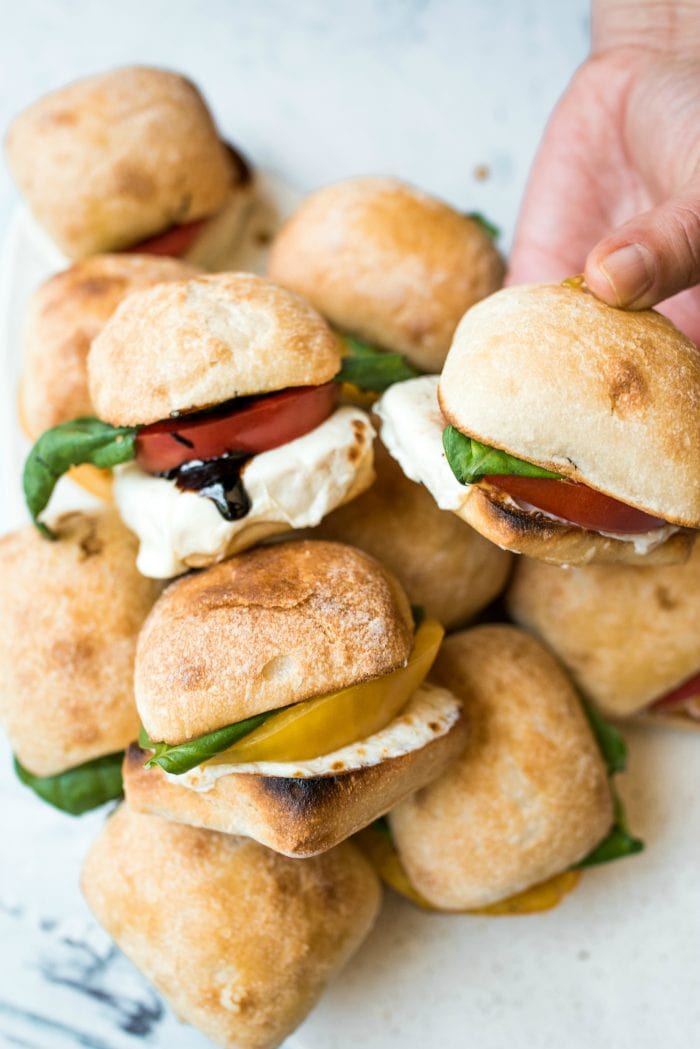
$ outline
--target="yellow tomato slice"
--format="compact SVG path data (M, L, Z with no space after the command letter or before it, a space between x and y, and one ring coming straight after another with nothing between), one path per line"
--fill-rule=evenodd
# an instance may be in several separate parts
M349 744L368 737L388 724L406 704L428 673L433 663L444 635L444 629L436 620L427 618L416 631L413 649L406 666L386 675L331 693L298 703L268 718L262 725L228 749L211 759L206 764L234 764L264 761L302 761L330 753Z
M438 908L429 903L413 886L394 846L389 836L377 828L370 826L356 835L355 839L382 880L393 889L423 909L440 912ZM467 910L461 913L480 915L510 915L536 913L554 908L575 888L581 877L581 871L567 870L514 896L482 908Z

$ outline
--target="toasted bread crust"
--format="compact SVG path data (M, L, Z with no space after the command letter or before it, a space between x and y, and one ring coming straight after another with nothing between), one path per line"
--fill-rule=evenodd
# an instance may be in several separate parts
M576 568L569 571L522 558L518 563L507 598L508 609L517 622L540 637L569 670L579 688L605 712L617 717L627 717L639 712L700 671L700 545L696 544L686 565L641 568L629 565ZM682 715L658 711L649 716L655 720L691 721Z
M440 201L394 178L360 177L328 186L307 197L273 242L268 271L274 280L306 296L335 326L386 349L401 352L422 370L440 371L454 331L463 313L473 304L499 288L503 277L503 263L490 237L477 222Z
M299 297L251 273L224 273L164 284L132 295L120 305L91 346L88 361L90 395L99 417L114 425L146 424L168 418L173 414L206 408L241 396L255 395L296 386L320 385L332 379L340 368L340 342L316 311Z
M584 290L557 285L540 284L506 288L469 310L459 325L440 380L439 400L445 418L463 433L580 482L671 523L694 528L700 527L700 356L695 346L668 319L653 311L622 311L606 305Z
M314 1005L324 987L365 939L380 909L380 888L375 874L355 846L348 842L318 858L299 863L278 855L249 840L222 835L139 814L123 805L109 820L85 860L81 887L92 912L127 956L171 1003L177 1015L221 1045L246 1049L274 1049L295 1029Z
M178 743L257 714L391 672L406 662L413 644L413 623L407 599L392 576L370 557L350 547L335 543L300 541L259 548L171 584L155 606L140 635L136 662L135 688L139 713L151 739Z
M133 695L133 667L138 632L161 587L135 570L136 541L113 510L65 513L53 524L60 540L49 543L30 525L0 539L0 575L3 581L0 608L0 717L20 762L36 776L50 776L102 755L122 750L138 734L139 722Z
M583 858L605 835L612 824L613 810L605 766L570 681L542 645L519 629L501 625L479 627L450 636L445 642L434 667L433 677L463 700L470 731L465 750L444 775L394 809L388 816L397 848L413 885L431 904L444 909L460 910L488 905L543 881Z
M77 259L92 254L126 248L177 225L216 214L235 193L246 190L249 178L219 136L208 109L198 89L186 78L166 70L135 66L117 69L71 83L28 106L11 124L5 142L6 158L14 179L36 217L69 258Z
M467 728L464 718L459 718L448 732L418 749L398 757L336 775L300 779L250 774L234 774L222 777L211 791L201 792L176 784L159 768L146 769L143 764L148 755L133 744L126 753L123 770L126 795L132 808L174 820L233 834L244 834L285 855L300 858L312 856L326 851L378 818L413 792L438 777L465 747Z

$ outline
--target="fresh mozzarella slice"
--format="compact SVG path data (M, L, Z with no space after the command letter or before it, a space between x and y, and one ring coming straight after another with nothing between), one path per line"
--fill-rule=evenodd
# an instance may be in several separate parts
M213 788L220 777L237 774L251 774L288 778L309 778L335 775L368 766L372 766L422 748L432 741L448 733L460 716L461 702L448 690L426 682L418 689L402 712L385 727L371 736L325 755L301 762L260 762L234 765L216 764L199 766L181 775L166 774L172 783L199 791L207 791Z
M439 377L430 375L409 380L390 386L373 408L381 421L381 439L389 452L402 468L408 478L426 486L441 509L457 512L468 498L469 486L464 486L455 478L444 454L442 436L446 423L440 409L437 397Z
M136 565L145 576L167 579L192 567L204 567L252 545L267 536L292 529L316 526L328 512L364 491L373 482L373 429L366 413L355 407L341 407L319 426L296 440L253 457L242 470L243 482L251 504L250 512L240 520L226 521L208 498L178 489L174 481L146 474L135 462L115 469L114 496L123 520L141 541Z

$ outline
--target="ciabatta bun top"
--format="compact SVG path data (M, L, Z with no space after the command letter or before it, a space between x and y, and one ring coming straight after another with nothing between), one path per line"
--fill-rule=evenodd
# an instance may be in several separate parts
M136 571L136 541L112 509L65 513L53 525L59 540L48 543L31 524L0 539L0 574L3 598L0 602L0 717L20 762L35 775L50 776L105 754L121 751L138 734L139 722L133 695L133 672L137 635L161 587Z
M242 178L239 166L220 139L210 113L197 88L183 76L161 69L136 66L117 69L71 83L30 105L11 124L4 144L11 173L39 222L70 259L131 246L170 227L212 215L226 204Z
M412 649L413 625L408 601L393 577L368 555L338 543L306 541L281 543L249 552L173 583L157 602L139 638L135 682L138 711L151 738L175 744L249 717L390 672L405 663Z
M116 425L146 424L167 418L173 414L210 407L240 396L261 394L289 387L324 384L340 370L340 341L313 308L297 296L251 273L224 273L160 285L129 296L118 308L91 346L88 363L90 395L99 418Z
M319 857L302 861L285 858L248 839L201 830L136 813L124 804L107 822L86 858L80 883L93 914L126 955L171 1003L177 1016L205 1033L216 1044L237 1049L276 1049L314 1005L324 987L365 938L379 910L381 891L375 874L354 844L345 843Z
M270 276L280 283L306 296L335 326L383 348L404 353L414 364L426 371L440 371L458 321L466 309L500 287L504 266L490 236L477 221L403 182L393 178L360 177L324 187L303 202L274 241L269 266Z
M581 288L542 284L506 288L469 310L458 327L440 382L439 399L446 420L465 434L585 484L630 505L680 525L700 528L700 352L668 319L653 311L628 312L608 306Z
M88 391L87 358L91 343L123 299L134 291L172 280L183 280L196 275L197 270L177 259L161 256L124 253L92 256L51 277L36 290L30 301L24 333L24 369L21 386L21 419L28 436L35 440L46 430L64 421L95 414Z
M562 669L540 643L515 627L490 624L449 636L442 647L430 676L462 699L470 733L465 750L441 777L393 810L389 818L396 845L413 885L435 907L458 910L485 906L521 891L556 874L582 859L604 838L612 823L613 809L605 765L573 687Z
M581 690L606 712L617 717L632 716L700 671L700 545L696 544L689 562L679 566L641 567L623 565L597 566L567 570L520 558L507 599L510 612L519 623L541 637L568 668Z

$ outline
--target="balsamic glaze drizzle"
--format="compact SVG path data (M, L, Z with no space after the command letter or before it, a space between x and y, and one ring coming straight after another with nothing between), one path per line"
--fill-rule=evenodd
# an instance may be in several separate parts
M250 499L245 489L241 475L242 470L252 456L247 453L239 453L233 452L212 460L191 460L168 472L164 476L170 480L174 480L177 487L185 491L192 491L212 501L223 518L229 521L239 520L247 515L251 506Z

